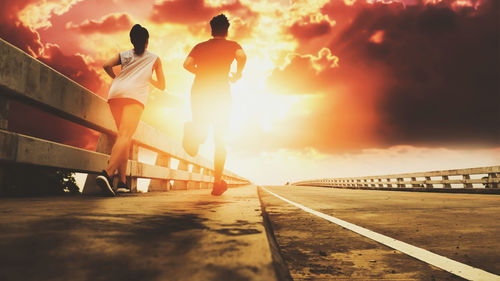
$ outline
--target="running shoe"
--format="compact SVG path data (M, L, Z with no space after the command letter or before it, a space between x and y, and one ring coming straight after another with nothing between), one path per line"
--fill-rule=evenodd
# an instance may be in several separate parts
M222 180L218 183L214 183L214 186L212 190L211 194L215 196L219 196L223 194L227 189L227 183L223 180Z
M119 193L130 193L131 191L131 189L126 185L127 184L121 181L119 181L117 185L117 187L116 191Z
M116 196L115 192L113 190L112 184L112 180L106 172L104 169L96 178L96 182L99 187L103 190L106 195L111 196Z

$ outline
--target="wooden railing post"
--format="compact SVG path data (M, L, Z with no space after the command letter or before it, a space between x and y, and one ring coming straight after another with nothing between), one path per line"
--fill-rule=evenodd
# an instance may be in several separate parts
M4 95L0 95L0 129L4 130L8 130L8 115L10 106L10 102ZM6 178L9 174L9 170L6 165L1 165L0 163L0 194L3 194L6 187Z
M200 188L204 189L208 189L209 185L209 183L205 181L201 182ZM209 172L208 168L204 167L203 170L202 174L205 176L209 176Z
M404 188L407 186L403 183L403 181L405 179L401 178L397 178L397 183L398 181L397 187Z
M99 138L97 143L96 152L104 153L105 154L110 154L116 138L113 135L102 133ZM88 174L85 183L82 194L85 195L89 195L102 194L102 190L98 187L95 180L97 175L95 174ZM103 170L106 167L102 167Z
M200 182L198 181L189 181L187 187L187 189L200 189ZM201 170L201 167L197 165L193 165L192 172L193 173L200 174Z
M188 181L184 180L175 180L174 183L173 189L176 190L186 190ZM177 170L186 171L188 171L189 164L187 161L180 159L179 160L179 164Z
M213 184L214 186L213 182L214 178L213 180L214 175L214 171L213 170L209 170L209 176L212 178L209 183L208 186L209 189L213 189Z
M470 180L470 175L466 174L464 174L463 177L464 188L473 188L473 187L472 183L469 183L466 181Z
M443 188L451 188L451 184L449 183L443 182L449 180L449 177L447 175L443 175L442 177L443 183Z
M387 187L392 188L391 179L390 178L386 178L387 183Z
M413 184L410 186L415 187L420 187L420 185L415 183L411 183ZM416 181L416 177L411 177L411 181L414 181L412 182Z
M169 179L152 179L149 186L148 191L155 192L162 192L170 190L171 188ZM158 153L155 165L170 168L170 156L164 153Z
M432 181L431 180L431 177L427 176L425 178L425 183L426 181L425 186L427 188L433 188L433 184L428 182Z
M493 180L497 178L497 174L495 173L488 173L488 182L487 187L490 188L498 188L498 183L494 183Z
M8 128L8 116L10 108L10 102L8 98L3 95L0 95L0 129L7 130Z
M133 142L130 147L129 158L129 160L133 160L138 161L138 157L139 147L137 143ZM130 188L131 192L137 192L137 177L128 176L127 179L127 184Z

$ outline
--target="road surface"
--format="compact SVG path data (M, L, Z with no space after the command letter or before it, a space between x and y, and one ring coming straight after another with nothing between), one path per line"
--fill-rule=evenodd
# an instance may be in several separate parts
M269 193L266 189L277 195L296 203L353 224L431 252L439 256L492 273L495 280L500 274L500 244L498 240L500 233L500 195L418 193L416 192L378 191L296 186L269 186L259 189L262 203L268 214L278 244L294 280L464 280L464 279L425 262L382 244L301 209Z

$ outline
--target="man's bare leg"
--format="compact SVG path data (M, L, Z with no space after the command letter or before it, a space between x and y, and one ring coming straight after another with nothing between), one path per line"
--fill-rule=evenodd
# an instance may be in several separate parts
M211 194L217 196L222 195L227 189L227 184L222 179L226 157L226 150L225 145L224 134L216 134L215 139L215 144L214 167L214 187Z
M214 161L214 182L216 183L220 183L224 169L225 162L226 158L226 151L225 144L223 143L221 144L216 144L215 150Z

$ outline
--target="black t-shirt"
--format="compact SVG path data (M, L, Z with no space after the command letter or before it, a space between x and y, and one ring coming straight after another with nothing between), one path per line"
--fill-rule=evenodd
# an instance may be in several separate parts
M202 86L205 84L213 84L228 83L228 77L231 65L234 59L235 59L236 51L242 47L234 41L223 39L212 38L212 39L206 41L198 44L192 49L188 56L192 57L197 67L197 71L194 84L200 84L197 86Z

